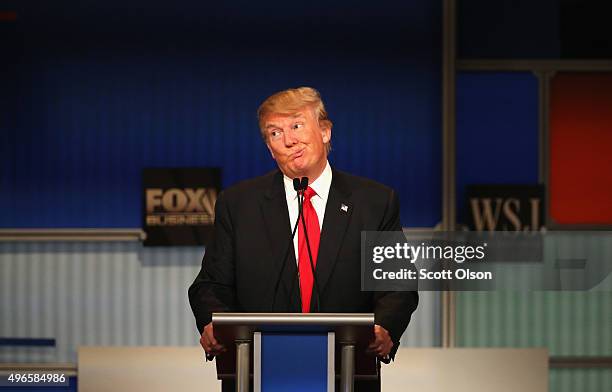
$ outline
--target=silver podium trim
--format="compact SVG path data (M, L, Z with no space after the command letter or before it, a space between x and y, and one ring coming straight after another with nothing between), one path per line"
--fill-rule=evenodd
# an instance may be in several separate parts
M213 323L221 325L226 324L249 326L258 326L265 325L272 326L276 325L295 326L306 326L310 325L329 326L333 326L339 324L355 326L370 325L374 324L374 314L350 313L326 313L322 314L312 313L287 313L283 314L273 313L215 313L213 316Z

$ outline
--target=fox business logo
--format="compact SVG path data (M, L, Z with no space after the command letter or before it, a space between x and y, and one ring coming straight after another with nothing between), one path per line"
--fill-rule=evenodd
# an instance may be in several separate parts
M217 198L217 190L213 188L172 188L168 189L158 188L145 188L146 204L146 212L145 221L147 226L185 226L212 225L214 221L214 208Z

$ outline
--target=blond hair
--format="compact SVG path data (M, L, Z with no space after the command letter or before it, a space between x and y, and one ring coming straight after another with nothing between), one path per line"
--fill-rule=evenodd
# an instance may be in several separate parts
M267 134L264 128L264 121L266 117L271 114L278 114L289 115L297 112L307 107L312 108L320 126L325 127L332 128L333 124L329 118L320 94L316 89L309 87L300 87L281 91L274 94L267 98L259 107L257 112L259 125L263 140L267 143ZM331 146L330 142L325 143L326 153L329 154Z

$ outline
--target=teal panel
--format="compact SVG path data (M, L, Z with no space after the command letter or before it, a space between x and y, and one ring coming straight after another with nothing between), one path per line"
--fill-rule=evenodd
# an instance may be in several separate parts
M551 356L612 356L612 291L594 291L592 292L467 292L457 293L457 345L461 347L547 347Z
M457 293L457 322L456 339L458 346L469 347L547 347L551 356L612 356L612 277L608 276L601 284L591 291L568 291L546 292L524 291L476 292L465 292ZM568 259L602 263L612 261L612 243L609 236L600 236L587 232L567 232L567 235L551 236L545 244L544 258L549 261ZM560 280L569 274L575 275L582 272L578 270L560 270Z
M604 392L612 391L612 369L551 369L549 377L549 390L552 392Z

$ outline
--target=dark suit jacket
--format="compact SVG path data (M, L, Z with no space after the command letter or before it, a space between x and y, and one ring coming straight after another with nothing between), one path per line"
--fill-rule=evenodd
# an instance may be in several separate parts
M189 289L189 299L200 334L214 312L300 312L300 303L295 255L291 239L291 232L282 173L275 171L264 176L242 182L220 193L215 209L215 238L206 250L201 271ZM315 273L320 293L319 312L375 312L375 322L388 330L394 343L393 357L398 346L400 338L418 304L418 294L414 292L361 292L361 272L360 251L361 231L401 231L397 194L390 188L370 180L333 170L332 181L325 212ZM282 268L282 274L275 296L275 286ZM348 207L348 212L341 209L342 203ZM312 308L316 309L314 293Z

